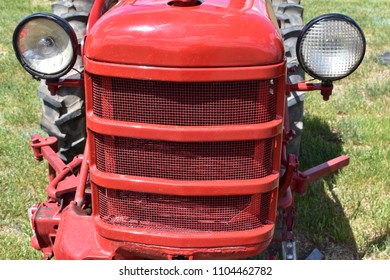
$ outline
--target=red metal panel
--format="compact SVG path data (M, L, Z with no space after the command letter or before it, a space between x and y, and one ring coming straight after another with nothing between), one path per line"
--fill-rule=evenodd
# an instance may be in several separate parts
M213 248L233 246L243 246L263 243L264 242L271 242L274 230L274 224L268 224L253 230L226 232L210 232L206 233L202 232L181 233L175 232L162 232L158 230L129 230L129 227L108 225L99 218L95 216L95 227L97 231L101 236L115 240L121 240L125 242L132 242L153 245L180 248L200 248L200 252L204 248Z
M61 219L54 247L55 256L57 260L82 259L138 259L142 258L155 259L171 259L178 256L186 257L190 259L236 259L249 257L257 254L264 250L269 244L272 239L268 239L248 245L238 245L222 247L210 247L202 245L197 247L183 246L179 243L171 246L161 246L148 244L147 240L154 240L145 235L141 235L146 238L141 242L125 241L119 235L115 236L121 241L116 241L110 238L106 238L101 235L101 230L96 231L94 217L80 213L79 208L72 204L61 212ZM230 234L230 242L236 241L234 234ZM191 239L183 235L182 242ZM214 235L209 235L204 241L209 241ZM243 235L240 235L236 243L240 243ZM180 240L178 236L175 236L173 241ZM246 238L252 234L244 234ZM220 238L218 234L214 238ZM272 238L268 233L267 237Z
M181 195L186 196L208 195L212 196L223 195L239 195L261 193L267 192L275 189L278 185L279 173L274 171L273 173L266 177L260 179L244 180L226 180L204 181L189 181L173 180L158 178L153 178L122 175L102 172L97 169L95 165L92 165L90 170L91 176L91 180L97 184L104 187L109 188L142 192L147 192L163 194Z
M176 7L168 5L168 1L158 1L154 0L136 1L130 0L121 2L96 21L96 15L100 12L93 9L92 20L93 26L89 28L85 44L85 56L96 61L154 66L185 67L208 67L241 66L268 65L282 62L284 58L284 52L282 40L275 21L269 11L269 4L262 0L252 1L216 0L206 1L196 7Z
M115 77L134 79L140 79L166 81L188 82L225 81L230 81L253 80L260 79L262 80L278 78L285 75L286 69L286 65L285 61L270 65L262 65L243 67L211 67L214 66L199 68L193 68L163 67L135 65L119 64L95 61L84 57L84 62L85 68L89 73L97 75ZM283 82L278 84L284 87L285 85L285 79L282 79Z
M97 133L122 137L129 137L143 139L150 139L166 141L194 142L215 141L228 141L251 140L265 139L272 138L278 135L282 132L283 125L283 121L279 116L274 120L270 122L260 124L244 125L216 126L192 126L188 127L133 123L129 123L117 121L106 120L95 116L90 111L87 115L88 128Z

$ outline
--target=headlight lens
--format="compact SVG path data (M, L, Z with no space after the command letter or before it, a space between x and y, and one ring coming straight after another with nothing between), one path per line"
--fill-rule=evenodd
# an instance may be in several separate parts
M18 59L24 68L36 78L49 79L59 78L65 74L72 68L77 57L77 38L73 29L65 20L53 14L41 13L37 13L29 16L22 20L15 29L13 40L14 50Z
M306 72L315 78L325 81L331 81L338 80L347 76L356 70L364 57L366 44L363 32L356 22L352 19L344 15L338 14L327 14L316 18L309 22L304 28L297 41L297 56L300 63Z

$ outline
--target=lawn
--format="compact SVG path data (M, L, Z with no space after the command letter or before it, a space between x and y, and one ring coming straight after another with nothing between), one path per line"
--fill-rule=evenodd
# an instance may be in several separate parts
M34 203L40 201L44 198L44 189L47 170L46 164L35 164L29 145L30 134L39 132L40 102L36 94L36 89L38 82L33 80L20 66L14 56L11 43L13 30L16 25L24 16L34 12L48 10L49 1L19 1L6 0L0 2L0 128L0 186L1 190L0 203L0 259L42 259L41 254L30 247L30 240L31 232L27 215L27 209Z
M297 230L300 252L302 256L315 247L319 248L330 259L390 259L390 174L390 66L380 62L378 56L390 49L390 1L384 0L301 0L305 10L305 22L316 16L328 12L344 13L356 19L364 31L367 39L367 50L365 59L357 72L343 80L335 83L335 92L328 102L324 102L318 93L313 92L306 94L304 130L302 142L301 166L302 170L345 153L351 157L350 165L340 172L313 183L304 197L297 197ZM27 215L27 210L31 205L44 200L47 171L47 164L34 161L29 143L30 135L37 132L42 133L39 127L41 104L36 92L38 81L33 80L19 65L13 54L12 45L12 35L14 27L24 16L33 12L50 10L50 0L1 0L0 5L0 184L0 259L42 259L41 253L34 250L30 244L31 232Z
M301 0L305 10L305 21L320 14L330 12L344 13L354 18L364 30L367 41L367 49L365 59L357 72L343 80L335 83L335 93L328 102L323 102L317 94L310 93L306 95L304 130L301 161L303 169L342 154L350 155L350 165L337 174L312 184L306 196L298 199L298 230L304 235L302 239L322 249L329 258L390 259L390 176L388 171L390 166L390 66L382 64L378 58L383 52L390 51L390 33L386 31L390 28L390 2L386 0L371 0L367 1L355 0L339 1Z

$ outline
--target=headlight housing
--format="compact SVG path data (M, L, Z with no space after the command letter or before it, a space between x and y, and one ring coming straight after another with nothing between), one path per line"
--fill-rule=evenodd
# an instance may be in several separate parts
M68 22L61 18L53 14L45 13L35 13L24 18L17 26L14 32L13 39L13 45L15 53L19 61L26 71L30 73L34 78L45 79L56 79L64 75L73 67L77 57L78 42L75 32Z
M366 43L363 31L355 21L349 17L341 14L325 14L310 21L303 29L297 41L297 57L302 67L308 74L317 79L330 82L341 79L349 75L357 69L363 59L365 53Z

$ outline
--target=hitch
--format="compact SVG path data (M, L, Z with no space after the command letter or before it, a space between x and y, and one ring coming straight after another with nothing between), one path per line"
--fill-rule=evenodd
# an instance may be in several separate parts
M344 155L338 157L316 166L309 169L303 172L296 172L293 179L294 183L294 187L293 188L295 192L302 194L306 192L308 184L320 178L330 174L348 165L349 163L349 157Z
M279 200L278 204L280 208L285 208L292 204L291 203L292 197L291 192L295 192L300 194L304 194L307 190L308 184L320 178L330 174L348 165L349 163L349 157L344 155L338 157L316 166L302 172L298 170L299 162L296 155L290 153L288 160L285 173L280 179L279 188Z

